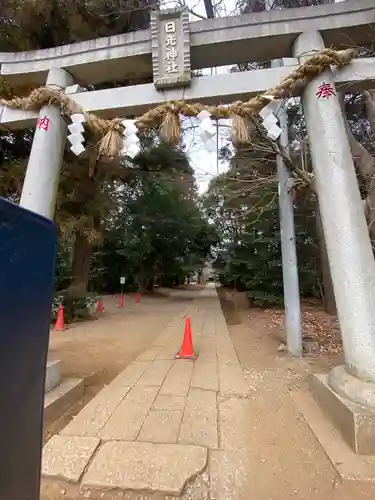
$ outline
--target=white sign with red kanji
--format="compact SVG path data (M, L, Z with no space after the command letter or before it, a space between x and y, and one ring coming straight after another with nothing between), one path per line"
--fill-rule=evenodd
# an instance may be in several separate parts
M318 89L316 93L316 97L319 99L328 99L331 97L336 95L335 91L332 85L323 81L319 86Z
M48 131L50 123L50 119L46 116L41 116L43 117L39 117L37 121L36 128L37 129L45 132Z

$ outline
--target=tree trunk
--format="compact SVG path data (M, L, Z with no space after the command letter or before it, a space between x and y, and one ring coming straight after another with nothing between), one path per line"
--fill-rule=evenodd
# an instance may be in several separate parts
M149 292L153 292L154 290L154 277L153 275L149 277L146 283L146 290Z
M84 234L77 232L75 236L74 250L72 268L72 281L69 289L83 293L87 292L92 251L92 246Z
M323 230L320 213L318 200L317 199L316 220L317 234L319 239L320 259L320 265L322 276L324 296L324 307L326 312L332 315L336 315L336 306L334 293L330 270L327 251L324 233Z
M356 167L357 172L363 176L365 181L368 181L373 175L375 167L375 160L372 156L367 150L361 143L357 141L350 129L348 120L346 114L345 103L344 99L345 95L344 93L340 92L339 97L340 102L345 125L351 150L353 158L354 163ZM367 97L366 104L366 113L368 116L371 115L371 99Z
M353 159L357 172L361 175L366 186L366 199L364 205L365 212L369 228L369 232L372 244L375 245L375 159L365 147L355 138L350 129L345 110L344 93L339 94L345 124ZM369 120L373 132L375 132L375 91L365 91L364 95L366 114Z
M373 156L369 155L367 167L369 171L367 181L366 217L367 217L369 228L369 232L373 248L375 248L375 159ZM373 90L363 92L364 97L366 113L368 119L371 127L372 133L375 134L375 91Z

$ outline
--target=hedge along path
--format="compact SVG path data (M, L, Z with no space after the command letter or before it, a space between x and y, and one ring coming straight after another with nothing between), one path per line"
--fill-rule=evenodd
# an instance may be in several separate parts
M183 101L172 101L164 103L150 110L135 119L136 126L141 131L160 125L160 135L167 143L178 144L180 137L180 122L179 115L182 114L187 117L196 117L202 110L206 110L215 118L232 119L232 139L234 144L246 144L250 141L248 121L252 114L258 114L264 106L274 99L282 99L301 96L304 89L311 80L328 69L332 66L340 67L349 64L357 55L357 49L335 50L327 48L316 53L294 70L275 87L245 102L237 101L227 106L209 106L199 103L187 103ZM58 90L46 87L42 87L31 91L28 97L17 97L10 99L0 98L0 104L16 109L39 111L45 105L54 105L60 108L62 115L67 118L76 113L82 113L86 119L85 127L96 136L101 137L97 146L99 156L115 157L120 154L122 139L124 128L122 124L123 118L105 119L99 117L92 113L85 112L77 103L68 96Z

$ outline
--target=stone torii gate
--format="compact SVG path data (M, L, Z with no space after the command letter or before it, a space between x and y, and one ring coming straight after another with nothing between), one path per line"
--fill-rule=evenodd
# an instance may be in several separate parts
M348 1L319 6L249 14L242 16L189 23L186 12L168 11L153 14L151 29L45 50L24 53L0 54L1 76L10 83L50 86L66 93L85 110L106 118L137 115L165 101L178 100L225 104L255 95L279 83L291 70L291 66L224 75L191 78L190 70L257 60L295 57L295 66L326 46L338 48L365 44L372 41L375 24L375 8L373 0ZM353 162L338 99L334 90L336 83L342 90L353 85L357 88L375 88L375 57L354 61L343 68L326 71L308 84L302 99L310 143L314 172L345 354L345 367L337 367L326 377L317 377L315 381L318 391L347 440L358 453L375 453L375 264ZM20 205L52 219L67 126L56 107L47 105L40 110L39 116L50 118L49 133L36 129ZM12 130L33 126L38 114L4 107L0 109L0 125ZM125 76L148 77L153 74L155 83L88 92L81 92L78 86L119 80ZM330 99L316 99L317 92L323 81L333 89ZM171 59L165 57L169 33L174 33L175 56ZM350 425L340 425L341 419L335 418L343 409L350 414ZM366 417L357 423L358 407Z

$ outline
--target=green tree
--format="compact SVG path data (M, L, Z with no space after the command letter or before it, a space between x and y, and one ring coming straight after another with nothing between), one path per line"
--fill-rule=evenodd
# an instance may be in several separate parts
M93 265L93 281L97 287L104 283L107 290L114 291L118 286L119 276L123 275L127 277L127 283L142 289L152 289L155 283L167 286L179 284L203 263L210 251L211 245L216 242L216 234L212 226L208 224L200 209L195 189L191 182L192 172L185 157L185 171L177 170L169 169L168 173L162 171L142 174L122 188L118 193L116 206L111 223L104 235L104 242L95 255ZM175 151L181 164L183 156L181 152ZM137 160L142 164L145 160L146 155ZM154 153L152 149L148 153L151 157Z
M247 292L252 304L263 305L279 304L283 302L283 291L280 234L278 211L278 190L276 174L275 155L257 130L253 130L251 146L237 150L236 154L231 158L228 172L213 180L206 195L204 204L209 218L215 222L219 232L220 242L216 249L217 258L214 265L218 270L222 283ZM314 229L314 217L310 217L311 205L309 197L300 197L295 203L296 213L296 236L300 281L301 296L317 295L319 289L316 270L316 241Z
M61 0L42 1L30 0L5 0L0 7L0 50L13 51L42 49L131 31L148 27L150 7L156 5L152 0L142 0L135 2L128 0L105 1ZM60 229L61 236L68 241L72 248L71 288L85 291L87 287L91 254L93 247L100 242L102 232L113 201L110 193L129 177L129 161L120 164L97 161L95 150L83 158L76 158L66 150L64 158L58 196L56 219ZM30 152L33 130L20 131L22 132L3 133L0 169L0 194L18 201L20 195L28 157ZM130 81L125 79L115 84L128 85ZM15 93L19 95L25 89L15 89ZM112 86L114 82L108 82L103 86Z
M0 51L32 50L55 47L61 45L114 35L147 28L149 23L149 12L151 7L155 7L157 3L153 0L115 0L110 2L102 0L3 0L0 6Z

